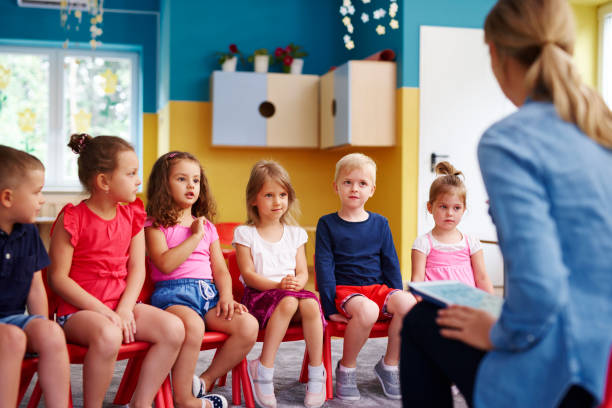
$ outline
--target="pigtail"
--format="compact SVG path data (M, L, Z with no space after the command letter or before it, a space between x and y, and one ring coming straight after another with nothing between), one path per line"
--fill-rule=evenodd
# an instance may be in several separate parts
M463 173L455 168L453 165L446 161L442 161L437 164L435 168L435 173L439 175L453 176L457 177L459 176L463 176Z

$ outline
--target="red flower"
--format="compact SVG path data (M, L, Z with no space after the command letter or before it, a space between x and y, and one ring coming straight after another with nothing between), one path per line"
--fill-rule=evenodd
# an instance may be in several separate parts
M284 54L284 51L281 47L277 47L275 51L275 56L278 57L279 57Z
M229 48L231 53L235 53L234 54L238 53L238 49L236 45L234 44L230 44Z
M291 45L289 45L285 48L285 52L289 54L293 51L292 50Z
M293 61L293 58L290 56L286 56L283 61L283 64L287 66L290 66Z

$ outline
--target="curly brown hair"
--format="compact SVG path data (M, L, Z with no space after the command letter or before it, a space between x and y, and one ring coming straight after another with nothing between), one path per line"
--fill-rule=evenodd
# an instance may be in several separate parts
M191 208L191 214L195 217L205 216L209 221L213 222L216 215L216 203L211 193L207 179L200 163L196 157L189 153L177 151L173 151L163 155L156 160L149 177L147 191L147 204L146 211L148 215L153 218L153 227L168 227L178 223L180 211L175 204L169 188L169 179L172 166L182 160L188 160L197 164L200 169L200 192L198 198Z

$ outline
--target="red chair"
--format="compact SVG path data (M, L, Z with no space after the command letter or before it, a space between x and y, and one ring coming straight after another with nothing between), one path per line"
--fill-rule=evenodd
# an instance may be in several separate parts
M235 252L229 255L228 260L228 266L232 281L233 296L236 301L241 301L244 290L244 286L240 280L240 272L237 261ZM252 391L246 370L246 361L243 361L244 369L240 372L246 406L248 408L255 408L255 403ZM296 341L304 340L304 335L301 324L292 324L288 328L281 342ZM300 382L303 378L307 378L307 373L308 357L305 351L305 355L300 376ZM265 336L265 329L261 329L258 334L257 341L262 342ZM326 349L324 344L323 353L323 359L324 365L326 360L325 351ZM235 405L240 404L240 401L233 400ZM330 368L326 364L325 368L328 373ZM330 399L331 393L328 392L327 399ZM327 360L331 361L331 354Z
M604 395L604 399L602 404L600 408L612 408L612 354L611 352L609 363L608 371L607 376L607 380L606 389Z
M227 260L230 254L235 252L235 250L232 246L233 236L235 228L242 224L235 222L224 222L215 224L216 229L219 236L219 239L224 257Z

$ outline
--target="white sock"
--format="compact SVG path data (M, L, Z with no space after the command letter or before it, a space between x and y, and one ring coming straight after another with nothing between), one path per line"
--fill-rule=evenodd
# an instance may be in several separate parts
M263 380L267 380L272 381L274 373L274 367L268 368L262 365L261 362L258 362L258 377ZM264 395L269 395L274 394L274 390L273 383L271 382L266 384L264 383L259 383L259 387L261 391L262 391Z
M351 372L356 371L356 367L350 368L344 366L340 363L338 364L340 371L347 372Z
M386 365L383 357L382 361L382 365L384 370L389 371L398 371L399 369L398 365Z
M324 385L324 381L310 381L316 379L323 379L325 371L323 365L315 366L311 366L309 363L308 368L309 383L308 381L307 387L308 391L312 393L320 393Z

